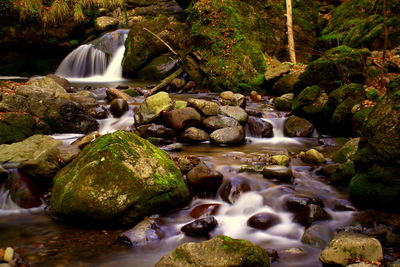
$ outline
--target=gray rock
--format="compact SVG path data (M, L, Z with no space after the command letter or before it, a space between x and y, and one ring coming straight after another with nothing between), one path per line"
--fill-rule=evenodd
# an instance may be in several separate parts
M354 258L360 258L365 260L374 261L379 261L383 259L383 253L381 243L376 239L362 234L350 233L343 232L338 234L332 239L327 248L326 248L321 252L320 259L324 264L335 264L345 266L349 264L349 259Z
M188 104L194 107L198 110L203 114L207 116L211 116L218 115L220 110L220 106L216 103L214 102L201 99L194 99L192 98L188 100Z
M222 115L218 115L216 116L211 116L203 120L202 123L203 127L205 127L208 131L212 131L211 132L222 128L239 126L240 125L236 119L226 116Z
M249 131L250 136L255 137L263 137L268 138L273 137L273 128L272 124L257 117L251 116L249 116L248 119L247 123L247 127Z
M143 246L156 243L160 241L165 235L160 226L161 222L158 215L152 215L154 216L147 217L142 221L137 224L131 229L122 233L118 236L118 240L131 246Z
M210 139L214 142L218 144L240 144L244 142L245 140L245 132L242 126L238 126L234 127L228 127L216 130L210 134Z
M301 240L303 243L311 245L318 248L324 249L328 244L333 236L333 231L328 227L324 225L320 224L314 224L316 225L312 225L305 230Z
M247 122L248 116L245 110L240 107L236 106L224 106L220 108L220 113L223 115L225 115L235 119L241 124L245 124Z

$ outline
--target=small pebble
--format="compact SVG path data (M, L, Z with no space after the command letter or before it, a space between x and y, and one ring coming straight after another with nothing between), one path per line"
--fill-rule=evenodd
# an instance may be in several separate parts
M9 247L7 247L4 253L4 258L3 256L4 261L9 262L13 259L14 253L14 252L13 248Z

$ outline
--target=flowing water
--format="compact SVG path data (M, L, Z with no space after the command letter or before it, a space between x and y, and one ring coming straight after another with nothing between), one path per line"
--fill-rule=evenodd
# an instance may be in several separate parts
M279 260L272 262L272 266L296 266L300 267L321 266L318 259L320 250L302 243L301 238L306 228L293 221L294 214L285 210L283 206L286 199L294 195L303 194L317 198L324 202L325 209L333 219L317 222L333 230L351 221L354 212L335 210L335 203L339 200L347 201L347 194L329 186L324 180L316 175L313 168L294 158L291 163L294 175L293 184L283 184L276 181L266 179L260 174L248 172L239 172L240 166L253 163L262 164L262 158L268 154L287 154L296 153L320 145L317 138L289 138L283 136L283 124L285 120L284 115L273 111L263 112L263 119L273 124L275 137L271 138L248 137L246 144L232 147L217 146L207 143L184 146L182 151L172 153L173 156L182 155L195 155L223 174L225 183L231 180L240 180L249 185L250 191L242 193L232 205L222 199L219 192L214 196L197 197L186 207L161 217L167 236L157 243L141 247L130 248L117 241L117 236L123 230L97 229L89 229L59 223L48 217L44 208L26 210L18 208L9 198L3 188L0 191L0 247L12 246L33 266L138 266L142 267L153 266L161 256L184 242L205 240L205 238L190 238L179 231L182 226L194 220L189 213L199 205L215 204L220 206L214 216L218 222L218 227L211 232L210 236L221 234L249 240L263 247L277 249ZM99 130L102 134L120 129L128 129L133 123L134 110L132 105L130 111L118 119L112 117L99 121L100 126ZM247 221L251 216L261 212L273 213L280 219L280 223L266 230L258 230L248 226ZM63 134L54 136L68 144L81 135ZM334 147L326 146L327 153ZM144 99L137 97L137 104ZM179 95L180 99L188 97ZM215 96L209 94L209 99Z

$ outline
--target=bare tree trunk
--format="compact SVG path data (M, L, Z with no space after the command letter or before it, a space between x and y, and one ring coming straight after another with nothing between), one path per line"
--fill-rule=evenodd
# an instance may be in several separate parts
M296 63L295 46L294 42L293 29L292 9L292 4L291 0L286 0L286 5L287 15L286 13L287 19L287 24L288 44L288 48L290 57L290 61L293 63Z

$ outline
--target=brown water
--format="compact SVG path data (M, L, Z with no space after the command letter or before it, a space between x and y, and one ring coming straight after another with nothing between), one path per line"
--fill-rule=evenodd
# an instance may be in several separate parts
M215 216L219 224L217 228L211 232L211 236L223 234L236 238L247 239L263 247L277 250L280 260L272 262L272 266L288 267L293 266L302 267L321 266L318 259L320 250L304 244L300 240L305 228L292 221L294 214L284 210L282 205L287 197L300 193L319 198L323 201L327 212L332 216L332 220L317 222L327 226L333 230L350 222L355 213L347 211L334 211L335 201L339 199L347 200L347 193L331 187L323 178L317 176L314 169L297 159L292 159L291 165L295 178L293 184L284 184L263 178L261 174L246 172L239 172L239 166L247 164L262 164L267 154L292 154L318 146L328 157L335 148L333 139L324 140L331 145L321 146L318 138L288 138L279 136L274 138L249 138L246 144L239 146L225 147L208 144L185 145L181 152L174 152L171 156L184 155L196 155L223 174L225 182L231 179L242 179L250 186L251 191L244 193L232 204L225 203L219 195L195 198L187 207L161 217L169 236L158 243L143 247L130 248L116 240L122 230L98 229L91 229L68 225L57 222L48 217L45 210L19 210L13 211L0 209L0 247L12 246L31 266L86 266L118 267L131 266L145 267L154 265L162 255L170 251L183 242L205 240L205 238L189 238L179 231L182 226L193 220L188 214L193 208L202 204L216 203L221 205ZM278 225L266 230L257 230L246 225L247 219L258 212L270 212L278 216L282 222ZM251 104L251 108L261 110L265 119L280 118L264 104ZM107 127L111 129L127 127L125 124L109 123ZM274 129L277 133L283 129Z

